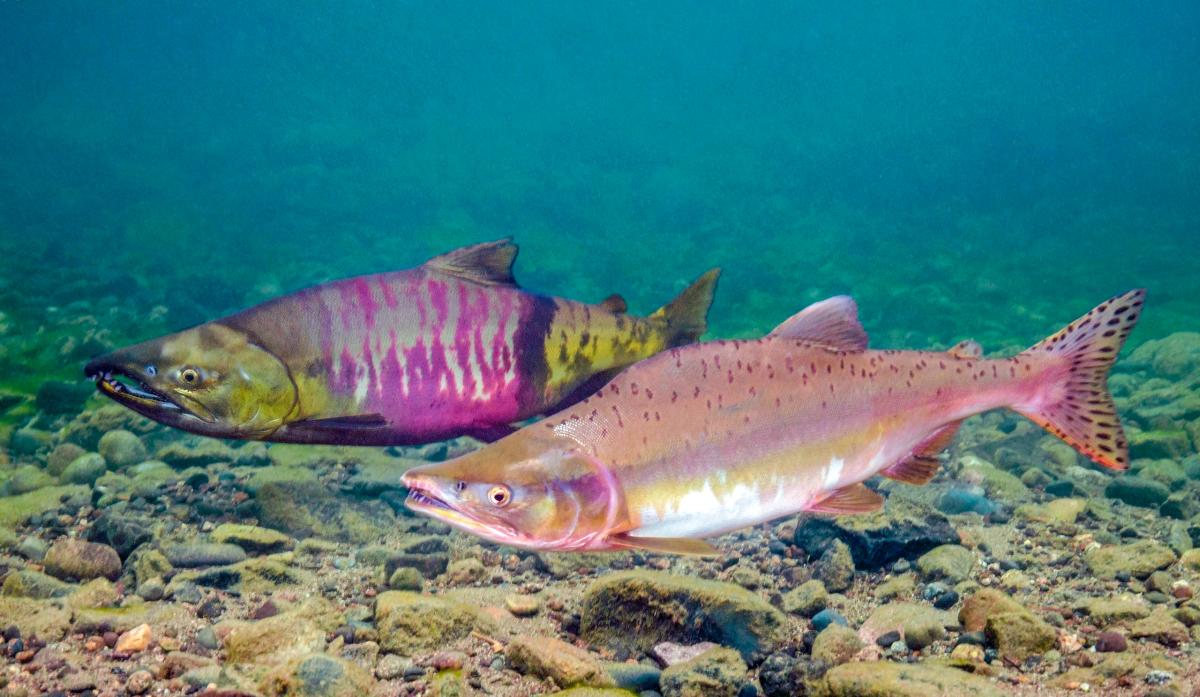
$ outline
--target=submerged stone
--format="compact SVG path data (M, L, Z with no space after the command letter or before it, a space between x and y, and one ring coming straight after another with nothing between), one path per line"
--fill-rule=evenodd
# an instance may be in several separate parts
M690 660L671 666L663 671L660 680L663 697L737 697L746 679L747 667L738 651L723 647L716 647L709 650Z
M810 694L816 697L930 697L937 695L960 697L1002 697L1005 693L990 680L945 665L896 663L888 661L850 662L833 668L820 679L810 684Z
M584 686L605 687L615 686L615 682L605 671L599 660L584 650L557 639L533 636L518 636L509 643L505 650L506 659L516 671L536 677L552 679L560 687Z
M495 624L471 605L442 598L403 591L389 591L380 594L376 600L375 619L380 645L383 650L406 656L411 656L441 648L446 644L462 639L477 629L488 634Z
M831 546L834 539L842 540L848 547L858 570L878 570L901 558L914 558L942 544L954 544L959 542L959 536L944 515L924 505L893 497L884 508L877 512L863 515L828 517L804 516L796 527L794 538L796 545L804 549L811 556L820 556Z
M631 571L610 574L595 581L584 591L581 610L581 636L594 645L617 650L646 653L655 645L664 641L687 643L710 641L736 649L749 662L757 662L783 639L786 623L785 615L759 596L736 585L714 581L704 581L662 572Z
M87 580L102 577L115 581L120 574L122 566L120 558L116 551L111 546L70 538L59 538L48 550L43 562L48 573L62 579L74 579Z
M1145 578L1155 571L1169 566L1176 561L1176 555L1170 548L1154 540L1140 540L1129 544L1104 546L1085 552L1085 562L1094 575L1103 579L1112 579L1123 573L1136 578Z

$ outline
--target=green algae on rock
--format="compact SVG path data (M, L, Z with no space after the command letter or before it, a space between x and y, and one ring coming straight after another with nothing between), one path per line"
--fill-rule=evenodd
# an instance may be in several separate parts
M840 624L834 623L819 632L813 641L811 652L813 659L824 662L829 665L838 665L849 661L865 646L856 631Z
M951 583L956 583L967 579L970 575L975 566L976 558L974 553L960 545L942 545L921 556L917 561L917 567L927 580L936 580L943 579Z
M300 656L272 670L258 683L264 694L270 697L358 697L371 693L375 686L375 680L371 675L353 662L323 653L314 653L306 656Z
M494 623L471 605L447 599L405 591L386 591L376 598L375 621L379 636L379 644L383 650L405 656L412 656L424 651L430 651L466 637L475 629L487 633L494 631Z
M738 652L726 647L712 648L689 660L677 663L663 670L660 680L663 697L737 697L746 680L747 666Z
M1001 697L1004 693L990 680L954 668L933 664L907 664L884 661L868 661L847 663L833 668L809 686L813 697Z
M757 663L782 640L786 621L784 614L757 595L739 586L717 581L707 581L661 572L640 570L614 573L598 578L584 592L581 609L581 637L595 646L647 653L655 645L664 641L691 643L710 641L736 649L748 663Z
M1123 572L1137 578L1145 578L1155 571L1168 567L1176 561L1176 555L1170 548L1154 540L1140 540L1129 544L1103 546L1089 550L1084 555L1086 564L1093 574L1102 579L1111 579Z

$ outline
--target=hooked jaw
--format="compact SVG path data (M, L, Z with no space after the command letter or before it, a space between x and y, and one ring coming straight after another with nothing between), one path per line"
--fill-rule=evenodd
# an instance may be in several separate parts
M492 516L483 516L472 510L475 506L460 502L458 483L421 471L425 468L416 468L403 475L402 482L410 490L405 504L409 509L429 516L459 530L502 544L531 548L537 548L537 540L521 532L510 525Z
M100 393L120 404L146 417L167 425L207 435L224 435L208 410L190 400L175 396L153 385L157 373L152 363L142 364L135 360L129 359L119 351L92 360L84 368L84 375L94 381Z

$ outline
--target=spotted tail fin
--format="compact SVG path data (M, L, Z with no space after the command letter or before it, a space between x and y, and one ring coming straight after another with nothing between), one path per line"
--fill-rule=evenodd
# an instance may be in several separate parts
M1053 382L1026 403L1015 406L1017 410L1099 464L1115 470L1125 470L1129 465L1128 444L1107 385L1108 373L1141 312L1145 291L1137 289L1104 302L1065 328L1022 353L1021 358L1043 360L1048 354L1061 358L1062 370L1050 369L1047 374Z

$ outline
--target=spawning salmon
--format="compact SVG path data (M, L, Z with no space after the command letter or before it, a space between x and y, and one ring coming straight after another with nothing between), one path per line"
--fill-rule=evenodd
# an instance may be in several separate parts
M1144 291L1136 290L1107 301L1052 336L1013 357L984 359L978 344L965 341L949 351L870 350L853 301L841 296L812 305L758 340L708 342L672 349L630 367L589 398L491 445L449 461L418 467L405 474L410 507L466 531L503 544L548 550L609 550L635 548L678 553L713 553L703 539L806 510L835 514L873 512L883 505L883 497L862 482L876 475L920 485L934 478L939 456L965 417L1006 407L1026 416L1102 466L1121 471L1128 465L1127 442L1106 384L1108 371L1142 310Z
M594 305L531 293L516 286L511 270L518 248L507 240L461 248L408 270L341 280L306 289L191 329L121 349L91 361L84 370L103 394L139 413L167 425L208 436L288 442L359 445L404 445L425 443L467 434L489 441L514 431L513 423L553 410L587 393L618 370L662 350L695 341L704 331L719 270L710 270L672 302L647 317L630 316L619 295Z

